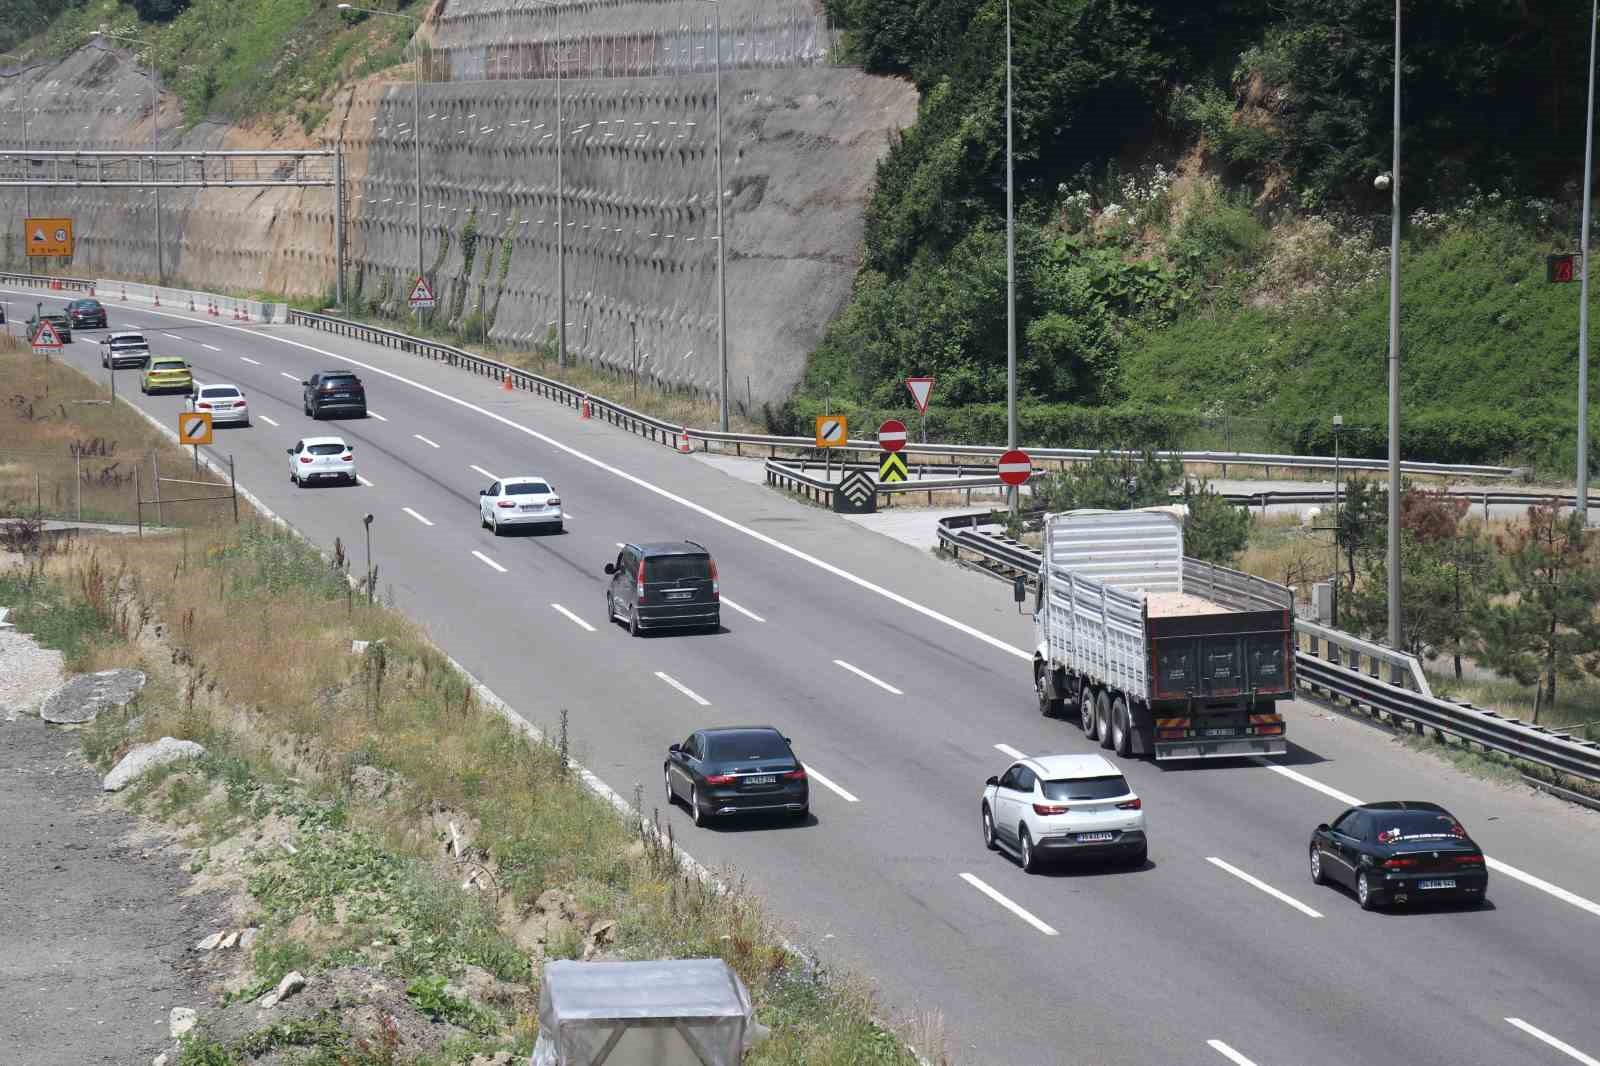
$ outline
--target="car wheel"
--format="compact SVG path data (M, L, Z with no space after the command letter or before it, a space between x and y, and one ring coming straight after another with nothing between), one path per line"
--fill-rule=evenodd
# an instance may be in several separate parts
M998 845L995 836L992 814L988 805L984 804L982 808L982 824L984 844L987 849L992 851L997 850Z
M1127 864L1130 868L1137 869L1141 868L1146 865L1148 858L1148 847L1145 845L1139 848L1130 858Z
M565 533L564 527L564 523L559 523L555 528L555 532L557 535L561 535Z
M614 624L617 618L612 594L608 591L605 596L608 624Z
M1129 719L1129 710L1125 701L1119 698L1112 707L1112 727L1113 731L1112 746L1119 757L1128 758L1132 757L1131 742L1131 723Z
M1103 692L1098 695L1096 701L1097 735L1101 748L1109 750L1112 746L1110 703L1109 697Z
M496 537L502 536L499 528L497 516L492 515L490 521L490 526L492 534Z
M1019 829L1019 845L1022 867L1025 872L1034 873L1039 870L1039 862L1036 856L1028 829L1024 824Z
M1362 909L1368 911L1377 910L1378 902L1375 892L1370 887L1368 872L1362 871L1358 877L1357 884L1357 893L1358 901Z
M641 629L638 618L637 611L637 607L630 609L628 620L630 636L639 637L641 634Z
M1035 681L1039 710L1042 716L1049 718L1057 717L1061 710L1063 701L1050 695L1050 686L1048 670L1044 663L1035 663Z
M664 767L664 783L667 803L670 809L677 801L677 797L675 793L669 768Z
M1086 738L1092 740L1096 737L1097 719L1095 709L1095 697L1093 689L1085 686L1082 692L1080 702L1080 726Z
M694 825L704 827L708 819L699 802L697 785L691 788L689 801Z
M1317 885L1324 885L1328 882L1322 864L1320 849L1313 845L1309 852L1309 869L1312 882Z

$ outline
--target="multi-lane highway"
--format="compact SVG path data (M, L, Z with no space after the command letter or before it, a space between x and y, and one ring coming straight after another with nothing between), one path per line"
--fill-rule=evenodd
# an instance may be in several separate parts
M218 431L214 453L235 455L240 483L318 543L361 543L361 515L371 511L380 583L444 648L531 721L545 726L568 708L579 757L621 794L642 782L648 802L663 803L662 751L700 725L777 724L811 770L813 817L805 824L740 824L695 831L681 807L671 812L677 838L702 862L733 865L826 959L850 962L876 979L896 1012L940 1011L957 1062L1344 1064L1350 1062L1597 1064L1600 1042L1594 990L1600 983L1600 816L1466 777L1361 725L1303 703L1289 707L1291 756L1278 766L1236 761L1188 767L1123 764L1149 815L1151 863L1139 871L1074 870L1032 877L982 846L977 810L981 783L1017 752L1092 751L1075 726L1036 714L1029 671L1030 626L1003 586L684 456L449 367L295 328L256 327L111 302L112 326L145 330L154 351L188 356L199 380L236 382L248 392L256 425ZM1455 811L1493 859L1487 908L1364 914L1347 893L1311 886L1305 867L1309 831L1353 801L1433 798ZM687 538L703 542L716 555L725 605L722 634L636 638L605 621L603 567L623 540ZM565 535L495 538L478 527L476 492L498 474L545 474L569 509ZM366 485L298 490L288 483L284 447L317 432L353 441ZM356 366L366 384L372 419L314 423L301 414L299 381L315 368ZM141 397L126 371L118 393L174 425L182 397ZM101 377L93 331L80 333L65 357Z

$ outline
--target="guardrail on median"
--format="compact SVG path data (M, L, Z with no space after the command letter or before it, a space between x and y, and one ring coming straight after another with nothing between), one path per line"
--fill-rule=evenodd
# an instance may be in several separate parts
M934 492L966 492L967 505L971 505L971 491L1006 488L996 473L980 473L952 478L923 478L901 482L881 482L876 485L877 494L889 502L894 495L927 492L930 503ZM816 477L806 472L805 464L769 459L765 464L766 484L802 495L814 502L828 503L840 483L827 477ZM842 471L855 470L877 471L877 464L834 464L834 468ZM1046 475L1042 471L1034 471L1030 480L1036 480Z
M96 290L96 282L88 279L54 276L45 276L7 272L0 272L0 284L16 285L21 287L79 292L94 295Z
M1298 683L1319 695L1349 701L1393 722L1404 723L1420 733L1427 729L1547 768L1592 781L1600 781L1600 743L1580 739L1567 732L1541 727L1467 703L1433 696L1419 662L1414 657L1305 620L1296 619ZM942 518L937 531L941 549L959 557L964 553L978 557L987 571L1008 579L1019 575L1036 581L1040 563L1040 553L1022 542L976 527L990 523L990 514L982 513ZM1385 681L1380 675L1385 664L1397 681Z

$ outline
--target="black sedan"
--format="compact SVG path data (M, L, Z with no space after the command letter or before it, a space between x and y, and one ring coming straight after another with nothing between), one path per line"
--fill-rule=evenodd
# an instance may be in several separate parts
M73 328L87 329L94 328L107 329L107 318L106 309L98 300L85 298L73 301L66 306L65 311Z
M687 803L697 826L704 826L710 818L736 814L780 813L803 819L809 812L809 786L805 769L793 752L789 740L772 727L742 727L698 730L680 744L671 744L663 769L668 803L681 800Z
M1331 824L1318 825L1311 837L1308 863L1313 883L1337 882L1354 890L1362 908L1370 911L1381 906L1440 898L1484 900L1488 875L1484 854L1450 812L1434 803L1415 801L1390 801L1349 808Z

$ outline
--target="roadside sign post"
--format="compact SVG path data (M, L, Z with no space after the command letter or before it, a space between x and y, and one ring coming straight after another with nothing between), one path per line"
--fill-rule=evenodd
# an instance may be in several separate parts
M435 305L435 295L425 275L419 275L414 282L408 298L408 305L417 315L417 321L420 328L421 318L421 310L426 309L432 310Z
M931 393L936 378L919 376L906 378L906 385L921 416L921 443L927 444L926 427L926 413L931 397Z
M45 356L47 361L52 352L60 352L64 346L55 328L52 324L42 318L38 319L39 325L31 340L33 353Z
M831 480L831 455L834 448L848 445L847 417L843 415L822 415L815 418L814 432L816 447L823 450L825 455L825 476Z
M25 219L25 252L28 257L71 257L74 251L73 219L63 217Z
M181 444L187 444L193 446L194 464L194 476L198 481L199 473L198 448L202 445L210 445L213 441L213 415L208 412L184 412L179 415L179 440Z
M905 459L900 453L906 442L906 428L900 420L891 419L885 421L878 429L878 441L880 445L879 475L878 479L880 483L904 482L908 475Z
M1030 457L1024 451L1014 449L1003 453L998 462L997 471L1000 479L1014 494L1018 487L1028 482L1032 473Z

